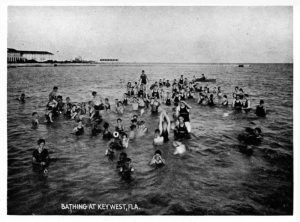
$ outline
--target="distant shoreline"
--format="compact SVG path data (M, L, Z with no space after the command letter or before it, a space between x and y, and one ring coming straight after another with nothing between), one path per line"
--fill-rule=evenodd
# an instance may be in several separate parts
M142 63L136 62L123 62L109 63L111 62L104 63L100 63L96 62L98 63L7 63L7 68L29 67L62 67L69 66L67 67L74 66L86 66L107 65L112 66L133 65L139 65L164 64L172 64L177 65L175 64L181 65L179 64L186 65L233 65L237 66L242 65L244 65L240 67L248 67L251 65L275 64L282 64L293 65L293 63L174 63L154 62L140 62Z

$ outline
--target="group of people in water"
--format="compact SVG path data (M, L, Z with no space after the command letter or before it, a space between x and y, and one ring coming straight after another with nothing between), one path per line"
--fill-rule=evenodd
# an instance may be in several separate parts
M91 99L87 102L76 103L71 101L70 97L66 97L64 102L62 95L58 95L58 87L54 86L52 91L49 95L49 100L46 106L45 122L50 125L59 115L63 115L66 119L75 120L76 126L71 133L77 136L88 133L92 136L102 136L103 140L107 140L107 148L105 155L112 160L118 155L117 168L122 177L129 177L134 170L131 159L127 155L126 150L129 146L131 140L145 135L148 131L146 124L143 120L143 117L148 110L154 117L157 116L159 120L158 126L153 133L154 135L153 142L155 149L154 155L149 164L156 167L163 166L166 162L163 157L161 146L169 141L172 133L175 135L172 143L175 148L174 155L181 155L186 152L187 148L184 142L192 136L191 132L190 113L192 108L187 101L193 101L200 105L228 107L231 106L235 111L248 113L252 109L250 105L249 95L244 93L243 89L237 86L232 94L232 102L230 105L227 95L223 93L220 86L215 87L211 90L208 85L204 86L202 80L206 79L203 73L201 79L194 76L191 81L181 75L179 79L174 79L171 83L169 80L161 79L151 84L143 69L139 79L137 82L128 82L126 86L126 91L121 98L114 100L114 105L111 104L108 98L102 98L95 90L91 94ZM45 170L50 160L48 152L45 148L45 140L39 138L38 143L38 147L33 154L33 163L39 165ZM237 138L242 142L246 144L254 138L261 138L261 131L259 127L255 129L248 129L244 135ZM110 123L103 118L105 112L108 116L112 112L117 113L118 117L113 131L110 131ZM129 129L125 129L122 118L123 113L129 109L133 114L130 120L130 125ZM266 110L263 99L254 111L256 115L262 117L266 116ZM36 128L39 124L39 116L37 112L32 112L32 127ZM168 105L173 113L170 115L166 112ZM25 103L25 95L22 95L19 100ZM89 132L85 128L90 128Z

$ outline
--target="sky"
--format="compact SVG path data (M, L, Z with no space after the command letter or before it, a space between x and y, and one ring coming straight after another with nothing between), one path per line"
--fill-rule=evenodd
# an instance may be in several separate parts
M88 7L74 7L64 6L54 7L8 6L8 30L7 43L8 47L23 50L39 50L52 52L57 60L73 59L79 55L84 59L98 61L102 58L116 58L123 62L163 62L212 63L293 63L293 8L288 6L265 6L251 7L241 6L212 7L204 6L180 7L105 7L98 6Z

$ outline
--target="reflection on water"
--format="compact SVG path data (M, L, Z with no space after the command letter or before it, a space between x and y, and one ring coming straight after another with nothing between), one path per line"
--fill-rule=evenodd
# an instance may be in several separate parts
M265 64L239 68L234 65L162 64L128 64L118 66L44 67L23 67L8 70L8 214L183 214L226 214L258 215L271 214L293 214L293 121L292 117L293 99L293 65ZM226 115L230 110L200 106L193 101L188 102L193 108L191 112L192 128L195 135L186 145L192 149L184 157L173 156L172 140L161 148L167 165L158 169L153 169L148 164L155 150L152 144L153 134L158 124L158 119L145 112L144 119L150 131L145 137L137 139L129 145L127 152L133 162L135 169L132 181L122 181L116 171L115 164L104 157L106 142L100 137L91 137L87 130L83 136L77 137L70 134L75 125L73 121L60 118L51 125L40 125L38 129L31 129L30 121L32 112L37 111L42 117L49 93L54 85L59 86L59 92L64 98L70 96L72 101L90 101L92 91L97 91L112 102L114 98L121 98L128 80L137 80L143 68L149 76L151 81L164 77L171 80L178 77L182 74L187 77L204 73L209 77L217 78L217 84L230 96L234 86L239 85L250 95L252 104L256 104L263 97L270 113L266 119L258 119L253 113ZM237 136L247 126L258 126L262 128L264 136L262 144L255 148L252 157L239 152ZM53 160L46 177L32 170L31 157L37 141L41 137L46 139L46 145ZM137 204L140 209L131 211L94 210L76 210L71 211L61 209L62 203L118 203ZM20 104L15 100L24 91L28 97L25 104ZM122 117L127 130L129 125L130 106ZM114 125L118 116L112 113L105 118ZM172 113L171 108L167 107L168 114Z

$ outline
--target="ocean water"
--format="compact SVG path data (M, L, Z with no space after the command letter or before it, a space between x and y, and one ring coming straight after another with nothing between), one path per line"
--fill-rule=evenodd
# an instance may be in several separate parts
M8 68L7 102L8 144L8 187L7 200L8 214L105 214L122 215L126 214L175 215L291 215L293 211L293 64L251 64L242 68L234 64L122 64L116 65L38 67ZM59 94L77 102L91 100L91 91L96 91L113 102L114 98L122 98L127 80L137 81L143 68L152 82L161 78L171 79L179 78L182 73L187 78L204 73L210 78L216 78L217 82L208 86L220 86L230 99L235 86L241 86L249 95L253 106L264 98L269 115L265 118L257 118L253 112L248 114L234 114L230 108L198 106L194 100L187 101L192 106L191 115L192 132L196 136L186 142L188 147L192 149L183 156L173 156L172 140L160 148L167 163L164 167L156 169L148 165L155 150L152 144L154 131L158 125L158 117L154 117L147 111L142 118L149 129L149 134L130 143L127 152L133 163L135 170L131 181L122 180L116 170L116 163L105 158L106 143L101 136L91 137L87 127L84 135L77 137L70 134L76 125L74 121L60 118L50 125L43 124L43 117L49 93L54 85L59 87ZM261 145L254 147L253 155L249 156L240 152L237 137L246 127L261 127L264 137ZM33 151L39 138L44 138L52 159L47 177L34 171L31 162ZM71 210L62 209L61 204L90 204L136 204L138 209L121 210L101 209ZM36 110L41 116L39 129L31 129L31 113ZM122 118L125 125L128 129L132 106L128 106ZM113 113L103 117L114 126L119 116ZM24 91L28 97L25 104L21 104L15 99ZM173 110L168 106L167 110L170 116Z

